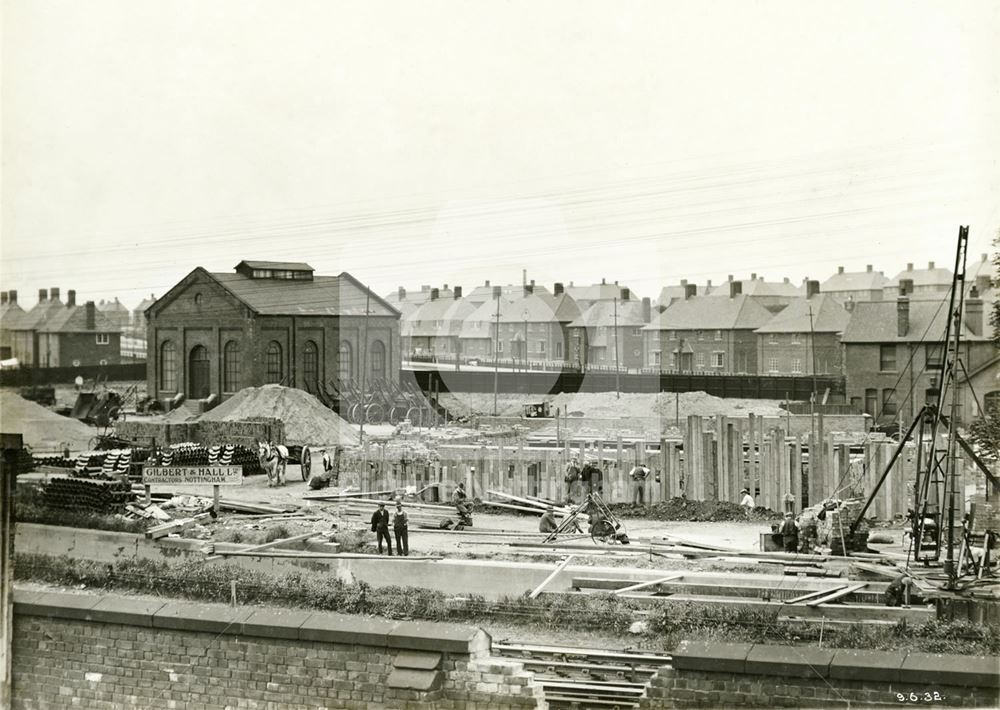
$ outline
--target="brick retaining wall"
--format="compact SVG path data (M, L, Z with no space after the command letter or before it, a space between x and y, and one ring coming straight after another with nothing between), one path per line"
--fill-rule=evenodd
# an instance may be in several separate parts
M15 590L13 707L27 710L64 707L97 708L148 707L202 710L229 708L422 708L499 710L544 707L540 691L520 663L490 657L490 638L483 630L458 624L407 622L300 610L138 599L115 595L69 594Z
M801 708L841 707L1000 707L1000 658L900 652L888 652L702 642L682 642L673 653L673 667L657 672L639 706L641 710L672 708L784 707Z

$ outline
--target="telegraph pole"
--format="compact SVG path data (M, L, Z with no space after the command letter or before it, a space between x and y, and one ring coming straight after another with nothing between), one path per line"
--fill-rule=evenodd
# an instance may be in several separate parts
M615 355L615 373L616 395L616 399L620 399L619 347L618 338L617 296L614 300L614 333Z
M493 416L497 417L498 370L500 333L499 334L500 312L500 303L501 287L494 287L493 294L497 303L494 345L494 399Z
M371 293L370 288L366 287L366 304L363 325L363 336L361 366L361 411L359 437L363 444L364 434L364 426L367 415L367 405L365 401L366 389L367 349L369 317L370 297Z

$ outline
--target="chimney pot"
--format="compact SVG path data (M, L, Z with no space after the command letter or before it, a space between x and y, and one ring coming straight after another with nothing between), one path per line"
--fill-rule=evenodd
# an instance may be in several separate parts
M867 265L866 266L866 272L871 273L873 270L873 265L869 264Z
M909 297L901 295L897 300L897 335L900 337L906 336L909 328Z
M729 286L730 294L730 298L734 298L742 293L742 283L739 281L730 281Z
M39 289L38 295L38 299L39 303L43 303L47 302L48 298L48 291L45 289Z
M401 301L405 300L406 294L406 290L404 287L400 286L397 291L398 300Z
M838 266L838 274L843 274L844 272L844 266Z
M85 306L86 314L86 330L96 330L96 307L94 301L87 301Z
M454 289L454 297L457 301L457 299L461 299L462 297L463 290L461 286L455 286Z
M67 307L74 307L76 304L76 292L73 288L67 291L67 301L66 303Z
M17 290L10 290L8 293L8 297L9 303L13 305L17 303Z
M563 283L557 281L554 285L553 291L556 296L563 294L564 290Z

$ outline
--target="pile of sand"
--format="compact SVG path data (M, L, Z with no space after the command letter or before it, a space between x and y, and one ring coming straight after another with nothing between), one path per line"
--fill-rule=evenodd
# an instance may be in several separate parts
M500 416L522 416L522 405L533 402L548 401L554 415L556 408L572 414L581 413L583 417L611 419L626 417L643 417L673 419L679 401L680 417L691 415L713 416L718 414L741 417L752 413L759 416L782 416L786 413L775 400L720 398L700 391L680 393L679 397L673 393L623 393L618 396L614 392L562 394L544 396L499 394L497 398L497 411ZM440 403L458 416L492 415L494 402L493 393L448 393L440 395Z
M352 426L323 404L314 396L302 390L275 385L245 388L212 410L200 416L198 421L238 421L261 417L280 419L284 424L285 441L289 444L314 446L333 445L353 446L359 443L358 433Z
M6 433L20 433L23 437L24 444L36 451L60 451L67 447L74 453L91 449L90 442L97 434L97 430L78 420L59 415L33 402L24 399L14 392L0 391L0 430Z

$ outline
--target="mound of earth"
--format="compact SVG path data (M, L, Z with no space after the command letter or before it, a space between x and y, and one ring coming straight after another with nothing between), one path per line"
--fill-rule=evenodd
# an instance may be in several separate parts
M91 439L97 434L96 430L80 421L57 414L12 392L0 391L0 430L10 433L22 433L24 444L37 452L44 451L60 451L67 447L73 452L89 450Z
M743 507L735 503L727 501L700 501L677 497L647 506L624 503L611 504L611 509L618 516L680 522L738 522L742 521L769 522L781 519L781 514L767 508L758 507L751 510L749 516Z
M359 444L359 434L352 426L323 404L314 396L303 390L276 385L265 385L260 387L245 388L218 406L200 416L198 421L238 421L261 417L280 419L284 424L285 440L287 444L316 446L331 445L353 446Z

